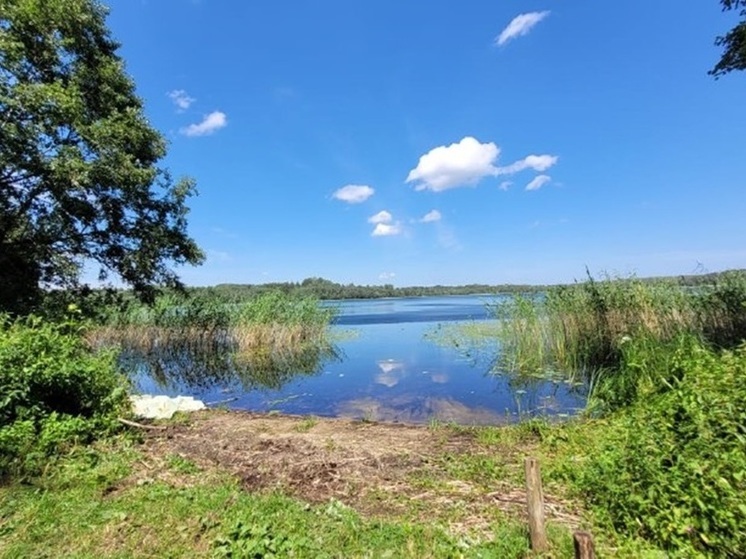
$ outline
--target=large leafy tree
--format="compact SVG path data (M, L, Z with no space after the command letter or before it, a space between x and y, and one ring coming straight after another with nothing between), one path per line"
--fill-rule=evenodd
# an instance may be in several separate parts
M141 103L105 22L107 9L94 0L0 0L0 309L18 310L29 304L44 286L77 284L83 264L98 263L102 280L112 273L142 293L148 293L156 285L180 285L173 266L202 262L202 252L186 232L186 201L194 192L194 183L189 178L176 181L158 164L167 151L163 136L148 123Z
M721 4L724 10L740 10L739 14L743 20L724 35L717 37L715 43L724 49L720 60L709 73L717 78L734 70L742 70L746 69L746 0L721 0Z

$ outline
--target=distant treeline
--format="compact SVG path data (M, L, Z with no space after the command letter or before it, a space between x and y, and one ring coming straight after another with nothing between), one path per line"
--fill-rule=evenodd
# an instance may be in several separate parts
M396 287L390 284L374 285L341 284L322 278L307 278L300 282L284 282L261 284L221 284L208 288L190 288L190 291L212 290L232 299L239 299L269 291L280 291L289 295L310 296L325 300L332 299L368 299L392 297L404 297L481 294L488 293L517 293L541 291L547 286L521 285L497 285L473 284L458 286L422 286Z
M189 288L194 292L213 290L228 298L238 300L258 294L274 291L279 291L289 295L312 296L321 299L372 299L376 298L487 294L502 293L507 294L544 292L550 285L504 284L493 285L483 284L472 284L456 286L445 286L441 285L429 286L396 287L390 284L374 285L341 284L322 278L312 277L299 282L283 282L260 284L220 284L213 287ZM718 272L704 274L673 277L661 277L643 278L638 281L649 282L669 281L683 286L694 287L717 283L719 277L726 272ZM746 269L740 271L746 274Z

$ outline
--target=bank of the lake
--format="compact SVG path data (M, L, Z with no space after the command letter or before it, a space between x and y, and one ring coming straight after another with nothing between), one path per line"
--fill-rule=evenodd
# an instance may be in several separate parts
M438 423L419 426L351 420L212 410L157 423L158 429L139 430L87 447L78 447L59 457L42 475L26 483L0 486L0 557L175 557L400 557L423 558L483 557L516 558L531 556L527 535L523 459L529 455L538 457L543 467L550 557L572 557L572 532L581 527L594 533L599 556L663 557L640 541L620 539L595 522L569 490L561 474L576 454L557 452L557 441L580 440L571 423L559 428L537 421L506 427L467 427Z

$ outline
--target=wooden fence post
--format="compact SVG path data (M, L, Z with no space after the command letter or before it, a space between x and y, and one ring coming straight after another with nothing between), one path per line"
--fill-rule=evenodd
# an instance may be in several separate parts
M589 532L581 531L577 531L573 534L575 555L575 559L595 559L595 554L594 543L591 535Z
M535 458L527 457L525 461L526 486L530 539L531 549L536 552L543 552L547 550L548 545L545 528L544 507L544 503L539 463Z

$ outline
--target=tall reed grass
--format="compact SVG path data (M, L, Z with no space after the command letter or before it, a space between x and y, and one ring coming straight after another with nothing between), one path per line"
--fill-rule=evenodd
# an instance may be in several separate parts
M333 308L320 306L315 298L289 296L279 292L269 292L238 302L228 302L215 293L187 296L171 293L160 296L150 307L131 300L122 305L103 308L98 315L98 326L87 333L89 343L95 346L119 345L129 355L146 356L154 375L161 376L165 384L168 377L180 377L191 384L200 384L195 375L204 374L206 382L214 382L219 375L241 376L243 384L277 387L291 370L303 373L323 356L333 355L334 351L328 339L328 327L335 313Z
M674 280L645 281L633 278L622 279L607 277L597 280L589 276L586 282L550 288L544 295L518 295L494 307L493 312L500 322L499 335L501 343L500 368L521 374L539 375L549 371L560 371L592 383L601 375L617 369L623 361L634 360L634 349L646 344L669 344L683 336L692 336L713 347L732 348L746 338L746 273L730 272L719 275L715 283L697 288L683 288Z

